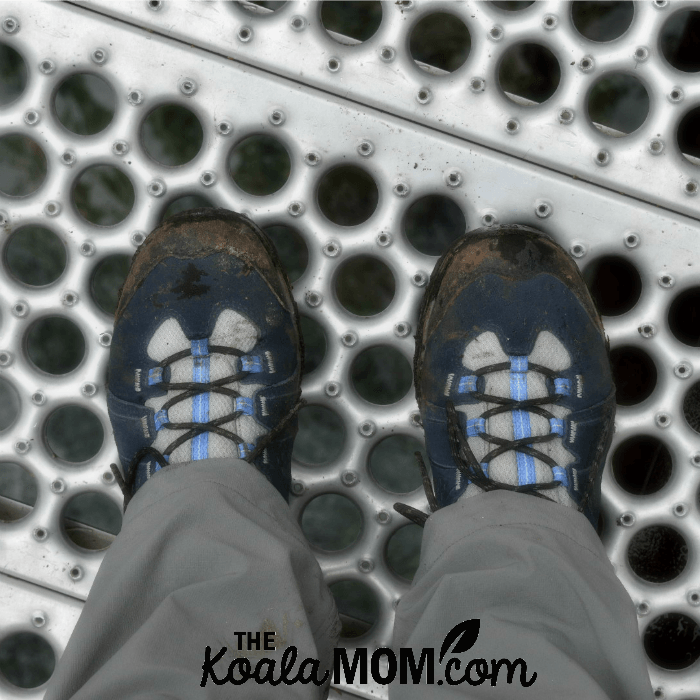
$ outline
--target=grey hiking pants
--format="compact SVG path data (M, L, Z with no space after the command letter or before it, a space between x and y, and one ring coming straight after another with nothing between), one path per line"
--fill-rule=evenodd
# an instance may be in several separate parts
M50 682L45 700L113 700L157 698L322 698L328 689L310 684L215 684L211 678L201 687L206 646L211 647L211 667L219 681L236 657L245 655L253 666L264 657L277 660L276 679L285 649L295 645L299 657L288 678L294 678L304 658L318 659L321 672L331 668L339 627L334 601L299 527L280 495L254 468L238 459L212 459L164 468L139 490L126 511L122 530L105 557L78 624ZM593 528L580 513L545 500L502 490L463 500L432 515L425 527L420 565L411 590L404 595L397 609L393 646L399 659L399 647L413 647L417 662L422 648L434 649L434 686L391 683L391 699L456 698L620 699L641 700L653 698L633 604L617 577ZM508 685L506 665L500 669L495 687L485 675L482 685L440 683L449 658L462 663L452 668L451 678L460 680L472 659L524 659ZM467 652L446 654L443 664L437 662L445 635L459 622L480 619L479 637ZM276 651L256 650L254 635L246 653L237 651L245 632L268 632ZM231 678L240 678L242 659L234 663ZM479 662L470 671L471 680L479 682ZM520 678L530 681L534 671L538 675L530 687L521 687ZM223 646L228 650L214 665L212 661Z

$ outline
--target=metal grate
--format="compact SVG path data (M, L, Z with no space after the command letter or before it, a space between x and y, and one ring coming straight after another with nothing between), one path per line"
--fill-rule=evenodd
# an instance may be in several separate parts
M441 246L465 230L500 223L530 224L553 236L580 263L603 313L623 402L603 483L604 503L601 535L614 566L636 605L656 696L683 699L700 692L697 670L700 591L700 441L698 420L700 355L697 157L678 134L700 103L698 74L677 70L664 57L659 38L676 12L676 3L636 2L629 29L611 44L594 43L577 32L569 4L543 2L514 13L486 3L383 3L377 33L361 42L323 28L321 4L289 2L277 10L225 2L174 3L154 1L124 5L3 3L0 21L0 44L18 53L26 66L26 88L0 109L0 145L15 163L0 178L4 273L0 278L0 376L4 397L0 438L0 469L22 468L37 491L33 509L18 497L2 499L0 533L3 603L13 613L0 619L0 645L19 630L40 634L60 654L111 536L83 526L75 497L103 498L101 511L109 515L122 501L107 466L116 459L103 390L112 321L103 276L118 275L128 257L168 211L204 202L246 212L293 253L306 246L308 257L291 255L300 274L293 287L316 368L304 377L305 412L295 461L292 505L343 608L347 647L389 645L395 604L407 587L419 543L415 531L391 509L396 499L426 509L420 488L398 497L389 490L416 489L414 463L397 458L422 437L409 376L418 303ZM550 48L560 66L560 87L540 106L499 87L501 57L525 41ZM649 96L649 114L633 134L608 122L601 131L589 118L587 101L597 82L615 72L637 76ZM421 20L442 10L463 20L472 44L464 64L447 76L424 56L418 65L411 56L411 37ZM61 96L63 82L82 73L109 85L95 94L97 119L112 94L115 112L98 133L77 135L64 126L76 107ZM41 227L58 236L55 279L19 275L13 247L25 234L43 246L52 238L29 227ZM183 132L185 142L201 133L201 147L189 155L158 151L148 137L151 119L175 120L184 113L194 115ZM72 328L83 357L62 361L62 347ZM277 150L290 167L269 173L264 158ZM84 426L73 447L60 440L70 422ZM109 205L95 206L107 186L121 195ZM3 697L28 696L1 679ZM330 511L344 514L343 527L328 527ZM343 686L361 697L386 690ZM45 611L46 625L32 624L35 610ZM119 530L107 517L99 530ZM328 438L315 444L308 433Z

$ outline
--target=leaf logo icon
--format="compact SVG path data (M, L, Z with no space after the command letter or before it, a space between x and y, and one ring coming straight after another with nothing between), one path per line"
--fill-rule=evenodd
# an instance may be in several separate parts
M472 647L478 638L480 627L480 619L477 618L464 621L458 624L451 629L446 636L441 647L439 660L441 664L447 651L455 640L458 640L451 652L455 654L467 651Z

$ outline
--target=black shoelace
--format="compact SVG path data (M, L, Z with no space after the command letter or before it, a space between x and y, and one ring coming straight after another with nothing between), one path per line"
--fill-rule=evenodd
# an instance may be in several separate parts
M485 491L500 489L530 494L548 500L554 500L538 492L559 487L562 482L556 481L535 484L515 485L498 482L486 476L460 428L457 412L452 401L448 399L446 406L449 438L452 457L460 472L470 481ZM557 403L564 395L557 394L521 401L472 391L469 395L481 402L499 404L480 415L485 419L498 414L515 410L529 411L548 419L555 418L554 414L541 407L545 404ZM541 436L531 436L514 440L507 440L481 431L478 436L484 440L498 446L483 457L482 462L489 463L496 457L510 450L527 454L543 462L552 468L558 465L553 459L529 445L550 441L557 438L556 432ZM422 527L432 513L439 509L430 478L420 452L415 452L431 514L401 503L394 503L394 509L403 516ZM491 372L508 370L512 367L509 361L487 366L473 372L473 376L481 376ZM534 370L554 380L556 374L553 370L534 363L528 363L528 371Z
M116 464L109 465L124 496L124 512L131 499L138 465L145 456L152 456L161 468L169 465L166 458L179 446L205 432L213 432L232 441L238 446L246 441L235 433L219 426L237 419L245 413L241 410L236 410L226 415L204 423L195 422L163 423L160 429L188 430L172 442L162 452L151 446L142 447L133 457L126 470L126 479L123 478ZM204 383L192 382L160 382L159 387L165 390L183 390L181 394L172 398L164 403L160 410L167 410L177 403L205 393L220 393L231 397L235 400L242 394L224 385L245 379L252 372L242 371L214 381ZM307 403L301 398L297 403L282 419L279 424L259 440L254 449L243 459L251 464L281 431L299 410ZM190 347L166 358L157 366L163 370L174 362L192 355L192 351ZM237 349L224 346L210 345L207 354L219 353L242 357L245 353Z

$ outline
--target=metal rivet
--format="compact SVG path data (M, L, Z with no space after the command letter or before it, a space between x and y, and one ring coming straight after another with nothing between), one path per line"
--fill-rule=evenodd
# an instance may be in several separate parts
M431 102L433 97L432 91L428 87L423 87L418 90L416 96L416 100L421 104L427 104Z
M385 46L380 49L380 57L383 61L388 63L393 61L395 57L395 50L391 47Z
M291 488L292 493L297 496L303 494L305 490L305 486L304 483L298 480L294 480L292 483Z
M340 253L342 249L341 244L336 240L329 240L323 247L323 251L326 256L331 257L337 257Z
M575 113L573 109L569 108L562 108L558 114L558 118L561 124L568 124L572 123L575 117Z
M131 240L132 244L136 246L140 246L144 241L147 235L142 231L137 231L139 230L133 232L131 236Z
M23 300L18 300L13 304L12 311L13 315L17 317L22 318L27 316L29 312L29 306L27 302Z
M47 529L43 527L36 527L32 533L34 538L38 541L43 541L47 539L49 533Z
M58 478L52 481L50 485L51 491L58 494L64 492L66 488L65 482L62 479Z
M40 116L37 111L32 109L25 112L24 116L24 120L27 125L32 126L38 124L40 120Z
M490 227L498 223L497 217L494 213L488 212L482 216L481 222L485 227Z
M520 128L520 124L517 119L511 118L506 122L505 129L508 133L512 135L517 133Z
M489 30L488 35L489 39L495 41L499 41L503 38L504 34L503 28L499 25L495 25Z
M304 17L298 15L294 15L290 20L290 24L293 30L297 31L301 31L305 29L306 25L306 21Z
M227 136L231 134L233 130L232 124L229 121L223 120L217 123L217 131L220 135Z
M357 148L357 152L363 157L367 157L371 156L374 152L374 146L372 142L368 140L364 140L359 143Z
M666 288L670 288L674 286L675 280L673 276L669 274L662 274L658 279L658 283L661 287Z
M167 189L164 181L160 179L153 179L147 186L147 190L148 194L154 197L162 197L165 193Z
M397 337L405 337L410 334L412 328L410 323L403 321L395 324L394 328L394 332Z
M323 297L320 293L316 291L311 290L306 292L305 298L306 304L310 307L317 307L323 302Z
M327 69L332 73L338 72L341 66L341 62L339 58L335 57L330 57L327 62Z
M74 306L79 300L79 295L75 292L70 290L66 290L62 295L61 300L64 306L69 306L67 307Z
M693 368L690 363L685 361L680 361L674 368L674 374L678 377L682 379L686 379L690 377L693 372Z
M390 246L393 240L392 235L388 232L382 232L377 235L376 240L377 244L382 247L386 247Z
M697 195L699 187L698 182L694 180L688 180L685 184L683 189L684 189L685 194L689 196L693 196Z
M538 218L548 218L552 214L553 210L552 204L547 201L543 200L537 200L535 203L535 213Z
M16 18L12 17L6 17L3 21L2 25L3 29L6 33L11 34L16 33L20 28L19 22Z
M32 402L36 405L41 405L45 404L46 400L46 396L43 391L37 390L32 394L31 398Z
M84 396L89 397L94 396L97 392L97 386L91 382L86 382L81 387L81 392Z
M190 78L183 78L179 83L179 88L182 93L187 96L191 96L195 94L198 87L197 82Z
M331 381L325 384L325 393L330 397L336 397L340 395L341 391L341 385L337 382Z
M159 11L162 7L162 0L148 0L147 6L148 6L150 10L155 11Z
M674 86L670 91L668 95L668 99L673 103L680 103L684 98L684 92L682 88L678 86Z
M341 482L346 486L351 487L355 485L359 482L359 478L358 474L354 471L350 470L345 470L341 475Z
M303 203L298 201L294 201L289 204L288 208L288 212L291 216L296 217L302 216L305 210L305 207Z
M691 456L690 461L692 465L696 467L700 467L700 453L695 453L695 454Z
M31 441L24 439L22 439L15 442L14 447L15 451L19 454L26 454L31 448Z
M284 124L286 120L286 116L284 112L280 109L274 109L269 116L269 120L272 125L277 126Z
M401 11L401 12L406 11L413 9L414 5L413 0L397 0L396 5Z
M601 149L595 154L594 161L597 165L602 166L608 165L611 159L611 155L609 151L605 149Z
M358 342L358 338L357 334L353 331L347 331L342 335L341 340L344 345L348 347L352 347Z
M665 700L666 696L663 687L658 687L654 689L654 696L655 700ZM666 3L665 0L655 0L655 4L659 7L663 7Z
M143 93L139 90L135 89L129 91L127 98L130 104L136 106L142 104L144 98Z
M688 590L686 597L689 604L695 607L700 606L700 590L696 589Z
M399 182L394 186L393 191L397 196L402 197L406 197L410 192L410 187L407 183L403 182Z
M49 59L45 59L39 62L39 68L40 72L47 75L52 73L55 69L55 63Z
M595 66L594 59L589 55L588 55L581 58L578 64L579 69L584 72L589 72L593 70Z
M91 241L87 240L82 242L79 249L82 255L86 257L90 257L90 256L94 255L96 249L94 243Z
M414 427L422 427L422 420L419 412L414 412L410 414L409 420L410 424Z
M376 518L377 522L383 525L388 524L391 519L390 513L384 510L382 510L377 513Z
M243 43L248 43L253 37L253 31L251 27L247 26L243 26L239 28L237 35L238 39Z
M422 287L426 285L428 281L429 277L427 273L423 271L419 270L414 272L411 278L412 284L418 287Z
M0 365L5 367L10 366L13 360L13 356L10 352L6 351L0 351Z
M321 160L320 154L314 151L310 151L305 155L304 160L309 166L316 166L320 164Z
M76 161L76 154L71 150L65 150L61 156L61 161L64 165L68 166L72 166Z
M374 568L374 562L370 559L363 559L358 562L358 566L359 570L363 573L370 573Z
M654 0L653 4L656 8L661 9L665 8L668 4L668 0Z
M638 327L638 331L643 338L649 338L653 337L656 333L656 328L654 324L650 323L645 323Z
M484 92L486 85L486 81L483 77L476 76L470 79L470 90L475 93Z
M121 156L125 155L129 152L130 148L128 143L123 140L116 140L112 146L112 150L115 155Z
M673 505L673 514L678 517L684 517L688 513L688 509L687 504L683 502L680 502Z
M53 217L58 216L61 212L62 208L60 202L54 200L50 200L44 207L44 213L48 216Z
M626 247L630 248L634 248L638 246L641 242L640 237L637 233L631 232L624 235L624 243Z
M93 62L98 65L102 65L106 62L108 58L108 54L106 50L102 48L97 48L92 52L91 57Z
M103 346L108 348L111 344L112 338L112 334L109 332L102 332L98 338L98 342Z
M359 424L358 428L358 432L364 437L370 437L375 434L376 430L376 426L374 422L370 420L365 420Z
M626 527L630 527L634 525L636 519L634 514L630 512L625 512L618 517L617 524Z
M44 627L47 621L47 616L45 612L41 610L34 610L31 615L31 621L33 626L39 628Z
M640 46L635 49L634 54L634 59L638 62L642 62L646 61L649 56L649 51L647 47L644 46Z
M570 252L573 257L577 258L581 258L585 256L587 252L587 249L585 244L581 242L574 242L570 248Z
M653 155L659 155L664 152L665 145L663 141L659 139L652 139L649 143L648 148L649 152Z
M201 173L200 178L200 182L206 187L210 187L214 185L217 180L216 173L210 170L206 170Z
M548 14L544 16L542 24L546 30L551 30L555 29L558 24L558 17L552 14Z
M4 227L9 225L10 219L8 213L4 210L0 210L0 226Z
M655 422L657 426L664 429L670 426L672 420L670 415L664 412L658 412L655 416Z
M445 173L445 181L448 187L453 188L459 187L463 183L463 178L461 172L457 170L452 170Z
M76 581L81 580L84 574L83 569L78 565L74 565L69 571L69 575L72 580Z
M640 601L636 606L636 611L638 616L643 616L647 615L650 611L650 604L646 601Z

